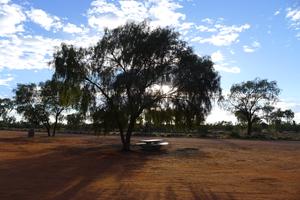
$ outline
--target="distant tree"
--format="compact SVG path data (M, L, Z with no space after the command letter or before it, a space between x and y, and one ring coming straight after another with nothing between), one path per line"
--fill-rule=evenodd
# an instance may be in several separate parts
M292 123L292 121L294 117L294 112L291 110L290 109L286 110L281 110L279 107L278 109L274 111L270 114L271 116L272 123L277 124L281 124L283 119L285 119L286 123Z
M74 129L78 129L79 127L83 125L84 117L81 113L72 113L74 114L70 114L66 116L67 124L68 127L74 130Z
M274 124L278 126L282 123L282 120L284 116L284 112L279 108L278 109L273 111L270 115L271 115L271 120L272 124Z
M15 96L16 109L19 114L22 114L25 119L31 124L32 128L36 126L43 125L46 129L49 137L51 134L51 126L53 129L52 136L55 136L58 121L59 121L62 111L66 108L60 103L59 96L59 83L52 81L47 81L39 84L39 86L33 83L31 84L18 84L16 89L14 90ZM54 123L51 123L50 117L53 116L54 118Z
M272 116L273 118L272 114L275 108L274 106L266 106L262 108L263 114L264 114L263 118L265 119L266 123L270 125L272 122Z
M57 128L58 122L63 118L62 113L62 112L68 108L68 102L62 100L60 94L61 91L63 86L61 82L57 82L53 80L49 80L45 82L41 82L39 85L41 89L39 93L40 97L40 102L43 106L44 112L47 113L45 117L45 120L48 116L47 125L48 126L50 125L49 131L51 129L51 125L49 122L49 116L53 116L54 120L54 123L52 123L52 127L53 131L52 132L52 136L55 136Z
M36 84L31 83L33 84L18 84L16 89L14 90L15 94L14 101L15 99L16 109L18 113L23 115L24 118L31 126L32 129L40 124L40 120L44 120L45 115L44 117L42 110L42 105L37 105L37 98L38 100L37 93L37 88ZM47 118L48 120L48 115ZM49 130L48 133L49 135Z
M230 92L228 96L225 101L225 105L227 109L234 113L239 119L247 123L247 134L251 136L252 129L252 125L261 118L263 110L266 110L267 107L272 105L278 98L278 95L280 91L275 81L269 81L265 79L260 79L256 78L255 80L239 83L241 84L235 84L231 87Z
M163 100L167 99L180 98L180 102L188 104L187 109L196 108L197 111L190 114L189 117L193 114L201 117L207 114L211 108L210 103L210 98L215 94L220 93L220 77L214 69L211 61L207 58L201 58L194 53L191 48L187 47L185 42L181 41L178 34L172 30L167 28L159 28L151 29L145 22L137 24L135 23L129 23L112 30L105 30L103 37L95 46L87 49L77 48L71 45L62 44L61 48L54 54L53 64L55 68L54 78L61 82L68 87L69 91L80 91L79 103L81 108L92 113L93 110L99 110L110 114L106 117L115 123L119 130L121 139L123 146L123 150L129 150L132 132L134 129L136 122L144 111L159 106ZM161 87L166 81L170 81L168 91L161 89ZM182 82L180 76L190 79Z
M294 112L290 109L288 109L284 111L284 117L287 123L292 123L294 116Z

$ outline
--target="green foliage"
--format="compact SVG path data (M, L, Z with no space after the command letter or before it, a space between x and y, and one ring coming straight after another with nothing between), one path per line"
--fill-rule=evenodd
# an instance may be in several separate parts
M176 97L173 100L174 107L176 113L177 121L183 121L190 128L194 125L198 126L202 122L204 121L206 115L210 112L211 108L211 100L212 98L221 94L220 77L213 67L213 63L209 57L200 57L194 54L194 52L190 48L185 51L180 52L181 59L177 66L174 70L175 77L174 78L174 85L177 89Z
M14 122L15 120L16 119L12 116L9 116L10 111L12 111L14 106L14 104L13 100L12 100L8 98L5 98L1 99L0 97L0 117L2 118L2 122L5 124L9 124Z
M84 122L84 118L86 118L80 113L72 113L74 114L70 114L66 116L67 123L67 127L72 130L79 129L83 126Z
M230 137L235 138L240 138L241 137L238 131L234 130L230 133Z

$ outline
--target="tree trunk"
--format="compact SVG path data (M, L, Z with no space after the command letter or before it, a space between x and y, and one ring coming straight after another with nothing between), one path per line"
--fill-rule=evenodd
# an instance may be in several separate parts
M35 132L34 128L32 128L28 130L28 137L34 137L35 133Z
M123 151L130 151L131 137L134 127L136 120L136 118L131 118L130 122L128 126L127 133L126 131L126 136L124 142L122 140L123 144Z
M124 137L123 129L121 128L119 128L121 140L121 141L123 145L123 150L124 148L124 146L126 145L125 142L126 144L125 135Z
M123 149L121 150L126 151L130 151L131 138L132 130L127 130L127 131L124 141L122 141L123 145Z
M247 132L247 136L251 136L252 130L252 120L248 120L248 125Z
M123 145L123 150L126 142L123 130L123 126L117 114L116 117L116 118L119 129L121 140L121 141Z
M53 128L52 137L54 137L56 133L57 122L57 118L56 116L55 122Z
M47 130L48 137L50 137L51 136L50 129L51 128L46 128Z
M126 139L124 143L123 144L123 149L122 150L126 152L130 151L130 140L131 139L127 140L127 136Z
M55 118L55 120L53 128L52 136L54 137L56 133L57 124L58 122L58 118L60 114L62 111L63 110L61 110L57 112Z

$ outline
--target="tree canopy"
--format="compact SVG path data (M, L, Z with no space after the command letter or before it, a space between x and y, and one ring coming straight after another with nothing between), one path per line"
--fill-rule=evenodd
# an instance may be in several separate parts
M10 123L16 120L15 119L15 118L11 116L9 116L10 111L12 111L14 107L14 103L13 100L12 100L8 98L0 98L0 117L1 117L3 122L6 123Z

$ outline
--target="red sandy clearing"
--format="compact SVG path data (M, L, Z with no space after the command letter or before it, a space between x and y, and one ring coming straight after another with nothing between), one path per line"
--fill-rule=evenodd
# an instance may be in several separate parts
M100 137L91 136L59 135L55 138L49 138L42 134L32 139L26 138L26 133L8 132L1 131L0 136L0 199L7 200L19 199L24 200L70 199L74 200L79 199L85 200L104 199L201 199L207 200L228 199L281 199L285 200L292 199L300 199L300 142L272 141L215 140L209 139L167 138L171 145L166 150L159 153L146 153L136 149L130 153L120 153L119 138L110 136ZM141 138L134 138L135 142Z

